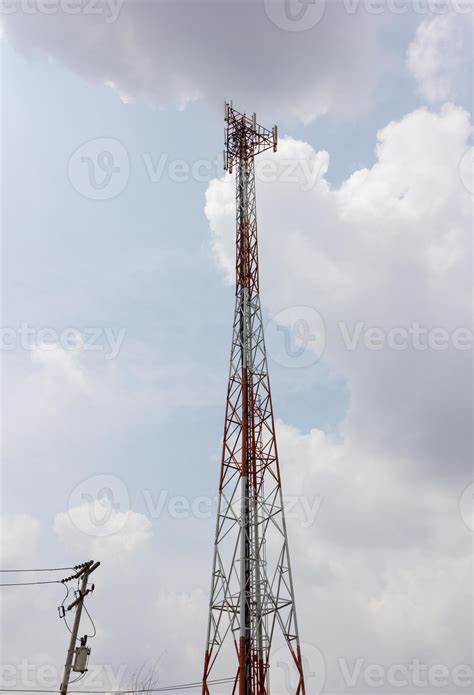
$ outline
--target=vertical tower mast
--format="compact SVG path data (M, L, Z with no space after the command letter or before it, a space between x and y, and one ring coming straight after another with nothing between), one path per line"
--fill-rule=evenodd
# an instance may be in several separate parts
M203 680L203 695L210 695L219 678L235 677L232 693L240 695L269 695L272 672L272 649L279 640L294 671L295 695L305 695L305 689L283 503L279 465L260 304L254 158L256 154L277 147L277 126L270 131L257 124L255 114L250 118L225 104L225 137L224 168L231 173L236 168L236 298L223 445L209 617Z

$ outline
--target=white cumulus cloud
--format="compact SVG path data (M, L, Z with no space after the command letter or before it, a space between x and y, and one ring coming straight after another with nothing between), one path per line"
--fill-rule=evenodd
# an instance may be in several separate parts
M347 381L350 394L349 410L335 437L315 428L307 432L280 421L278 431L284 489L291 502L289 526L302 638L318 649L326 661L326 689L339 693L345 687L333 655L342 653L351 665L361 656L380 664L407 663L415 657L448 664L469 663L470 619L466 614L472 581L471 540L459 510L458 498L471 476L471 352L448 345L442 351L430 344L419 350L408 330L415 322L428 331L436 329L450 337L459 326L469 329L471 308L471 198L461 179L458 168L469 142L470 118L464 109L447 104L437 112L422 108L386 125L377 135L375 164L355 172L335 190L324 177L331 160L326 152L316 152L309 144L284 137L277 154L256 162L263 305L272 316L289 307L315 307L326 324L326 349L321 359ZM227 280L232 280L234 257L233 178L227 175L207 187L206 208L215 259ZM407 332L408 344L402 351L387 342L372 349L365 332L369 327L388 337L391 330ZM269 162L273 156L277 168L270 177Z
M471 15L457 14L451 13L425 19L419 26L413 41L408 48L407 57L407 64L417 83L419 94L430 103L455 99L458 95L459 84L468 79L470 74L469 49L472 40L471 36L472 28Z
M461 108L448 105L435 113L422 108L388 125L379 132L374 166L354 172L338 189L332 189L324 177L326 154L317 154L309 145L285 138L276 157L278 174L266 183L260 169L265 163L257 164L257 205L259 211L263 300L272 316L287 307L309 306L319 310L326 326L326 350L322 359L347 380L351 393L350 409L342 430L347 435L357 432L376 451L396 453L417 475L428 468L442 476L467 476L470 469L470 441L469 336L464 348L452 345L458 328L469 331L471 300L471 198L462 183L458 166L467 146L470 132L470 116ZM209 184L206 205L215 257L229 277L233 264L234 211L231 202L233 180L227 176ZM386 339L382 346L371 347L370 337L374 328ZM320 173L309 190L307 186L313 166ZM420 348L414 334L418 328L425 336ZM440 335L446 342L439 350L435 341ZM402 336L402 350L396 345Z
M54 519L54 531L58 537L64 544L73 546L80 550L88 549L93 557L107 558L109 562L115 559L119 561L149 541L152 535L152 525L148 518L142 514L131 511L125 511L115 510L111 501L101 499L91 501L57 514Z
M36 552L40 534L40 522L30 515L25 513L4 515L0 517L0 559L3 566L13 563L17 563L21 564L31 559L32 554Z

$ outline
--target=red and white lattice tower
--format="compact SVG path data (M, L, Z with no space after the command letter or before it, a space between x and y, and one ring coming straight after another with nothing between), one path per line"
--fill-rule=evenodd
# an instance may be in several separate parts
M236 171L236 299L219 490L219 497L208 629L203 680L203 695L224 691L218 678L232 677L226 692L241 695L270 695L273 671L284 658L285 668L293 671L290 679L295 695L305 695L305 688L283 502L281 481L259 293L259 275L254 162L255 155L278 146L276 126L270 131L257 124L255 114L251 119L226 103L225 110L226 125L224 167L228 172Z

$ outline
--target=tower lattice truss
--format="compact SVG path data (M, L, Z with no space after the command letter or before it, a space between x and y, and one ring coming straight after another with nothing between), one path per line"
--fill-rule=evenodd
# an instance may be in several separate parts
M305 695L305 689L284 509L259 291L259 274L254 161L255 155L270 149L276 151L277 135L276 126L270 131L257 124L255 114L251 119L226 103L225 113L226 129L224 159L225 170L236 172L236 298L224 432L208 629L203 681L203 694L230 692L241 695L267 695L278 690L275 679L279 670L284 673L286 688L281 692ZM233 679L227 688L217 682L226 676Z

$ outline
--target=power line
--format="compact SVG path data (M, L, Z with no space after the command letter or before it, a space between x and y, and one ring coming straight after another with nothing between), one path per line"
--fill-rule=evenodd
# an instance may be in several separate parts
M0 569L0 573L8 573L31 572L47 572L60 571L73 570L79 567L58 567L56 568L34 568L28 569L24 568L16 569Z
M57 568L58 570L62 569L63 570L67 569L72 570L80 570L80 572L74 575L64 578L60 580L49 580L26 582L20 582L0 583L0 587L3 586L27 586L49 584L65 584L70 581L77 578L83 572L83 568L88 564L84 563L71 568ZM42 569L44 570L17 570L20 571L56 571L54 570ZM15 571L13 570L2 570L5 571Z
M115 695L133 695L136 693L152 693L176 691L202 687L202 681L197 681L199 682L180 684L181 685L164 686L160 688L131 689L129 690L115 690L111 689L105 690L71 690L70 693L105 695L111 693ZM35 689L8 689L0 688L0 692L19 693L57 693L57 690ZM224 679L211 680L207 680L207 684L218 685L235 682L235 678L222 678Z
M0 586L6 587L7 586L29 586L33 585L56 584L61 584L65 581L63 580L51 580L47 581L24 582L4 583L0 583Z

